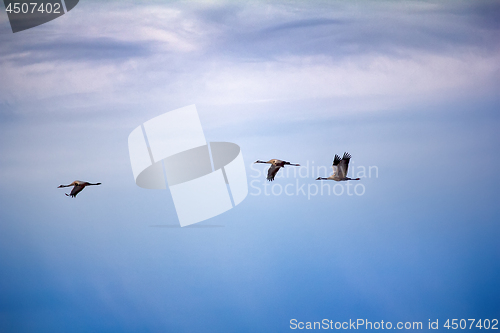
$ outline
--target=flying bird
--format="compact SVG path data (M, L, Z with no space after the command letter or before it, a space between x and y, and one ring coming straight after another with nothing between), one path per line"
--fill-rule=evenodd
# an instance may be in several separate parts
M356 180L360 180L360 178L351 178L347 177L348 171L348 166L351 156L349 153L345 152L342 158L342 159L336 154L334 158L332 167L333 169L333 174L327 178L318 177L316 180L332 180L339 181Z
M260 163L271 164L271 166L268 170L267 180L269 181L273 181L277 173L281 167L285 167L285 165L297 166L301 166L298 164L293 164L289 162L276 159L272 159L268 161L267 162L259 160L253 163Z
M70 194L64 193L67 195L65 196L70 196L74 198L80 192L87 186L94 185L101 185L101 183L92 183L80 181L77 180L68 185L61 185L57 187L60 188L61 188L74 186Z

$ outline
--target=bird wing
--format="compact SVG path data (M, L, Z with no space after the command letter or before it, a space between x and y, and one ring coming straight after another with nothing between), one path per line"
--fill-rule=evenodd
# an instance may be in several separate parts
M85 188L85 185L83 184L77 184L79 185L75 185L72 190L69 196L74 197Z
M338 166L336 165L332 165L333 173L330 177L333 179L337 176L338 172Z
M268 170L267 180L269 181L273 181L277 173L281 167L273 164Z
M337 153L334 157L333 164L335 166L339 164L341 160L340 156L337 155Z
M345 152L343 156L342 161L341 159L338 166L339 168L339 175L342 179L343 178L347 177L348 171L348 166L351 156L349 153Z
M333 163L332 165L333 173L332 177L334 177L338 175L339 170L338 166L341 160L340 156L338 156L337 153L334 157Z

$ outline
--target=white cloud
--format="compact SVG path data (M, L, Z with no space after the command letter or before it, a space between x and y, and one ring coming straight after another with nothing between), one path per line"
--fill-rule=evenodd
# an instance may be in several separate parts
M351 98L354 104L365 99L372 101L374 97L405 103L423 97L432 99L458 91L468 90L473 92L478 87L484 87L500 67L499 56L483 57L479 55L457 56L429 54L415 54L414 56L405 58L380 55L369 55L353 57L337 63L326 57L291 57L269 62L237 63L220 62L215 64L204 76L204 90L200 92L205 102L219 104L246 103L275 100L295 100L321 98ZM370 109L375 109L380 106L373 105Z
M192 18L181 10L174 7L146 4L133 5L117 2L94 4L85 7L76 15L66 17L66 21L59 21L58 25L77 34L79 38L109 38L121 41L132 42L154 42L158 48L171 52L190 52L198 49L205 35L211 31L210 27L205 26L201 21Z
M17 60L31 58L37 49L4 56L0 69L0 76L8 79L0 82L0 99L13 104L75 94L87 94L98 103L109 103L111 99L118 99L123 103L144 103L172 101L179 106L195 103L219 105L322 99L340 100L327 111L336 109L366 111L400 107L417 101L449 98L458 95L483 93L495 79L500 68L500 54L494 50L485 51L475 45L459 45L445 49L420 49L400 43L398 52L383 52L371 50L339 55L322 51L315 53L287 53L284 45L276 45L277 52L271 56L265 49L259 58L259 40L249 41L247 47L251 54L234 52L239 46L236 31L256 32L272 24L277 25L305 17L324 16L318 8L291 8L282 4L274 5L248 5L226 8L220 5L200 4L189 6L132 5L113 2L112 3L79 5L79 12L71 12L62 19L54 21L58 28L66 31L61 40L72 40L72 35L77 36L76 41L108 40L130 43L131 47L150 47L144 55L131 54L122 59L100 59L100 53L70 60L46 59L26 65ZM405 30L417 29L416 23L433 30L449 32L446 23L432 24L412 18L405 27L403 20L398 21ZM434 10L434 6L389 6L385 3L378 12L387 20L391 8L405 13L419 9ZM311 37L332 34L332 26L315 25L313 32L300 25L288 25L294 33L304 28ZM349 36L359 42L360 26L339 25L346 45L350 43ZM360 8L337 7L335 15L345 20L356 15ZM283 35L256 35L280 43ZM311 38L311 50L322 44L324 40ZM371 28L376 20L372 17L363 29ZM303 38L287 40L289 44L304 42ZM346 46L339 40L339 48ZM110 52L121 53L121 48Z

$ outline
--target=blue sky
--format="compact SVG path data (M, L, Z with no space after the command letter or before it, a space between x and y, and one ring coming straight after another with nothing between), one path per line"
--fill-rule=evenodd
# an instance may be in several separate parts
M500 319L500 264L498 191L500 82L499 5L498 1L261 1L243 2L81 1L71 12L41 26L13 34L4 11L0 18L0 268L0 332L275 332L290 331L290 320L343 322L360 318L376 322L422 321L425 330L429 321L439 319L440 331L446 319ZM379 176L363 177L364 195L263 195L250 186L248 197L234 209L190 228L180 228L169 191L139 189L134 183L127 147L128 134L140 124L160 114L195 103L208 141L237 142L246 161L248 181L264 191L265 178L253 169L265 171L266 165L251 166L253 161L278 158L305 165L329 167L334 154L352 153L351 170L376 166ZM273 184L276 194L281 187L315 186L314 177L302 177L281 171ZM85 189L76 199L68 199L57 186L78 179L103 183L98 187Z

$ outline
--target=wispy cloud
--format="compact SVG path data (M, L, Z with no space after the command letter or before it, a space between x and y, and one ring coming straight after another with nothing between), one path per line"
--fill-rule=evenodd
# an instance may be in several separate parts
M149 3L139 5L115 2L106 3L90 2L51 24L43 27L43 33L34 30L22 35L9 34L0 36L5 47L0 54L0 75L5 78L0 85L0 99L4 105L57 96L84 93L101 102L108 96L131 103L140 100L176 101L180 104L200 103L217 104L252 103L265 101L302 100L322 98L341 99L355 108L374 110L413 102L422 98L429 99L488 91L498 77L500 50L497 40L498 26L492 18L500 6L491 1L467 2L361 2L352 3L335 2L299 3L176 3L165 5Z

